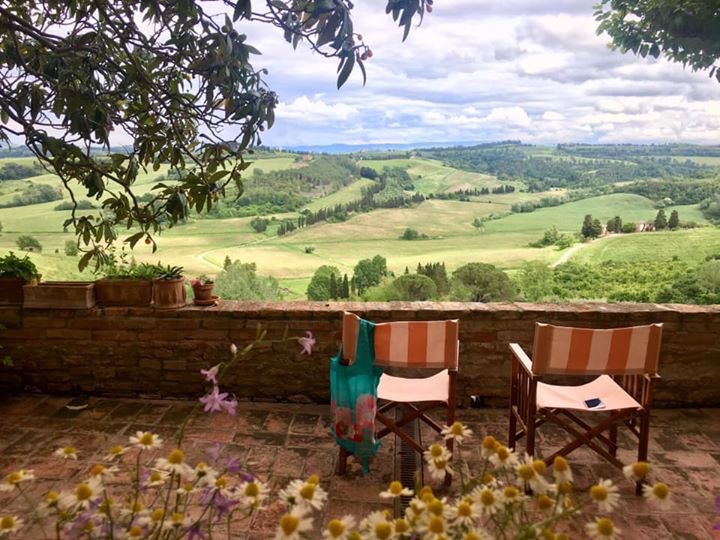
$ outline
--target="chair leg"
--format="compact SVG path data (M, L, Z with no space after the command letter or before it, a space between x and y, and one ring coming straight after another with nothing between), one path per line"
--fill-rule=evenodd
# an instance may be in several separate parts
M511 403L510 407L509 418L508 444L508 449L515 450L517 427L517 419L515 413L514 404Z
M341 447L339 449L337 468L336 466L336 475L342 476L346 474L347 470L347 461L349 453L345 448Z
M536 423L536 411L531 410L528 415L526 429L526 451L529 456L535 457L535 445Z
M617 451L618 447L617 445L618 425L615 423L613 423L608 430L609 434L609 438L610 444L608 444L608 451L613 457L617 457Z
M649 430L650 416L649 411L645 410L640 415L639 422L638 461L646 462L648 457L649 435ZM642 488L643 482L641 481L636 483L636 495L642 495Z

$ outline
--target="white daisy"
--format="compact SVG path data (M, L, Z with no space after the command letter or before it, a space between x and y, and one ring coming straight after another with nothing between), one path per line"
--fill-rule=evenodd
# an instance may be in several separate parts
M656 483L653 485L643 485L643 494L645 498L657 504L661 507L667 507L670 503L670 491L668 487L665 483Z
M71 446L67 446L62 448L59 448L53 452L54 456L64 459L70 459L77 460L77 451L75 447Z
M90 476L99 478L101 480L106 480L111 478L121 470L116 466L110 466L108 467L101 464L94 464L90 471Z
M275 540L300 540L304 533L312 529L313 518L308 515L309 507L302 505L296 505L287 513L281 517L275 535Z
M132 445L143 450L149 450L162 447L163 441L158 435L148 432L137 431L134 436L130 436L129 440Z
M218 472L204 462L199 462L191 472L190 477L193 482L198 484L199 487L206 486L211 487L214 485L218 475Z
M433 443L423 454L425 461L429 463L430 461L438 459L443 459L449 461L452 456L451 452L443 445L437 443Z
M94 477L86 482L80 482L72 493L67 493L61 496L60 504L69 508L77 507L86 509L102 494L102 483L98 478Z
M167 481L170 476L169 472L157 470L151 470L144 483L144 488L153 487L159 487L164 485Z
M479 509L482 516L492 516L502 508L502 499L499 492L487 486L475 488L471 493L471 497Z
M355 519L352 515L347 515L339 519L338 518L330 520L322 534L323 539L330 540L346 540L351 530L355 525Z
M456 421L450 426L446 426L441 430L441 434L444 438L446 440L452 439L458 443L458 444L462 444L465 438L470 438L473 432L460 422Z
M652 469L651 465L646 462L637 462L623 467L623 472L626 478L633 481L638 482L644 480L648 476Z
M179 449L175 449L169 453L168 458L159 458L155 460L155 467L161 471L170 472L180 476L190 474L191 470L188 465L184 461L184 453Z
M0 517L0 538L16 533L24 524L23 520L15 516L8 515Z
M447 474L451 475L455 473L450 466L449 460L444 458L438 458L432 460L427 463L429 471L433 479L437 480L441 480L445 479Z
M465 528L471 527L480 516L480 510L478 506L474 504L472 498L467 497L459 501L458 501L456 505L449 507L447 514L448 519L452 521L453 525Z
M483 440L481 447L481 456L485 459L487 459L494 454L499 446L501 446L494 436L488 435Z
M394 522L388 519L388 513L381 511L373 512L363 519L360 525L361 530L365 531L368 535L364 537L370 540L387 540L393 537Z
M600 517L594 522L586 524L586 530L589 536L594 539L607 540L613 540L620 535L621 531L615 527L614 523L609 518Z
M403 496L410 496L414 493L412 489L403 486L401 482L397 481L392 481L387 490L380 493L379 495L381 498L385 498L389 499L398 497Z
M556 456L553 463L553 474L554 478L557 483L568 482L573 482L573 477L572 472L570 466L568 462L564 457L560 456Z
M110 449L109 453L103 457L103 461L112 461L116 459L127 452L131 448L120 445L117 445Z
M269 489L266 484L258 480L254 480L249 482L244 482L239 485L236 495L240 500L242 505L247 508L251 508L255 509L261 506L262 502L266 499L269 493Z
M279 495L281 499L287 506L300 505L307 505L319 511L324 505L327 499L327 493L312 479L305 482L295 479L286 488L280 491Z
M611 480L601 480L598 483L590 488L590 493L591 497L598 505L599 510L602 512L610 512L618 505L620 498L617 486L615 486Z
M489 460L496 469L508 469L513 468L518 464L518 459L514 451L501 444L496 449L495 453L489 457Z
M20 469L21 470L14 471L8 474L0 483L0 492L13 490L21 482L34 480L35 478L34 474L32 470Z
M510 505L522 502L526 498L524 494L515 486L505 486L500 492L500 498L502 502L506 505Z

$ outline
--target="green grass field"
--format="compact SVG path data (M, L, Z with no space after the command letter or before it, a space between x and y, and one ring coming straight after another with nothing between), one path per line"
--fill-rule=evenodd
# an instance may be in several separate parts
M256 233L249 225L251 218L217 219L192 219L190 223L170 228L157 238L158 250L154 253L143 243L139 243L132 256L139 262L158 262L184 266L186 275L217 274L226 258L257 263L259 274L275 276L287 290L286 299L303 298L311 276L320 265L331 264L350 275L358 260L379 254L385 257L391 270L399 274L407 267L412 270L420 263L444 261L449 271L469 262L487 262L513 272L525 261L538 260L550 264L559 260L563 253L555 248L529 248L527 244L540 238L545 230L554 225L567 234L579 231L585 214L590 214L604 222L619 214L625 222L654 219L657 211L650 200L634 194L613 194L487 221L479 230L472 225L475 218L508 213L513 203L549 196L561 196L562 190L545 193L526 193L519 190L511 194L477 196L471 202L427 200L413 208L382 209L354 216L342 223L319 223L280 237L274 236L276 225L272 223L265 233ZM92 274L77 272L77 258L63 255L64 244L73 234L62 232L62 223L70 213L52 210L60 201L1 210L0 253L16 249L15 241L20 234L32 234L43 244L43 253L30 255L39 267L45 279L92 279ZM720 253L720 229L705 227L697 230L635 234L603 239L575 249L571 254L572 261L641 260L678 257L698 262L710 253ZM408 169L418 190L426 194L500 185L495 177L452 169L437 161L422 159L398 159L394 160L363 160L357 164L381 170L387 165ZM360 197L362 187L370 185L371 180L361 179L336 192L312 202L308 207L313 210L351 201ZM252 180L252 167L267 171L299 166L294 155L286 154L257 160L245 176ZM682 221L706 223L697 206L676 206ZM142 174L137 183L140 193L150 189L159 176L167 172L163 169ZM25 185L24 181L0 182L0 202L11 199L15 191ZM404 241L399 238L407 227L429 236L428 240ZM59 180L51 175L41 175L31 181L59 185ZM294 219L298 214L275 214L276 219ZM307 245L315 248L311 254L304 251ZM121 231L122 239L132 232Z

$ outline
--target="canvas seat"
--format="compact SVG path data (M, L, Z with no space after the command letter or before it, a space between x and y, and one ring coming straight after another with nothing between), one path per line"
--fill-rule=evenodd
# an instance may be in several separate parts
M662 324L610 329L594 329L566 327L537 323L535 329L532 360L517 343L510 344L512 360L510 418L508 444L513 449L520 438L525 437L527 454L535 455L535 430L547 422L552 422L567 431L574 439L544 460L550 465L556 456L564 456L585 444L620 470L624 465L617 457L617 430L620 425L626 426L638 439L638 461L647 461L652 385L657 373L662 331ZM549 375L578 376L598 375L593 381L574 386L550 384L542 381ZM584 401L598 397L603 402L604 408L589 408ZM586 416L599 418L593 425ZM636 486L637 493L641 494L641 483Z
M377 424L376 439L393 433L405 441L421 455L425 449L419 443L404 432L401 428L415 419L423 421L439 434L443 427L428 416L429 411L438 408L446 408L446 425L451 425L455 420L455 381L457 376L459 347L458 336L459 320L444 320L440 321L402 321L376 324L374 330L374 343L375 365L400 371L404 369L434 369L439 371L427 377L409 378L382 373L377 388L377 397L384 402L378 405L376 415ZM342 357L349 365L353 364L360 318L354 314L345 312L343 316ZM337 472L345 475L348 451L341 447ZM393 414L398 406L404 411L399 419ZM452 451L452 439L446 443ZM445 482L451 481L449 475Z

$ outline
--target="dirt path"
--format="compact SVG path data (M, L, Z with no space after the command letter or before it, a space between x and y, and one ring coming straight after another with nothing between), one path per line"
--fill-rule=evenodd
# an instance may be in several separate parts
M566 262L578 251L593 243L615 236L614 234L609 234L609 235L602 237L594 239L588 242L579 243L574 245L564 253L561 256L557 261L550 265L551 269Z

